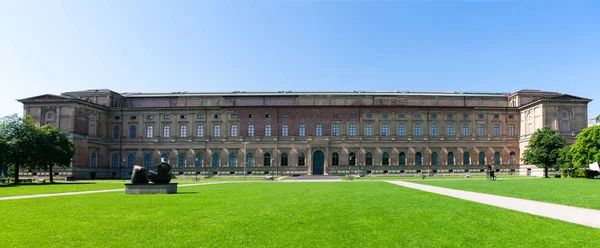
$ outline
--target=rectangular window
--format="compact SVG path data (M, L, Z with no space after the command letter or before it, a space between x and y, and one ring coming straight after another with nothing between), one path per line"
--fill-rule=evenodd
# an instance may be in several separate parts
M305 128L304 124L301 124L299 127L299 136L305 136Z
M115 121L116 120L120 120L120 116L114 116Z
M453 124L448 124L447 127L447 136L454 136L453 131Z
M333 125L332 137L333 136L339 136L339 123L338 125L337 123Z
M388 118L388 114L382 114L382 118Z
M469 117L469 115L467 114L463 114L463 119L468 119Z
M463 127L463 136L469 136L469 128L468 124L464 124Z
M368 136L372 136L372 126L371 124L367 124L366 131L366 135Z
M494 115L494 119L499 119L499 115Z
M437 114L433 114L431 115L432 119L436 119L437 118Z
M131 115L130 120L136 120L136 116L132 116Z
M237 114L231 114L231 118L233 119L237 118Z
M400 115L399 113L399 118L405 118L405 116L402 112Z
M283 114L282 117L284 118L288 118L288 114Z
M197 115L197 119L203 119L204 117L204 115L200 114L201 115Z
M356 136L356 125L354 124L350 124L350 136Z
M216 119L218 119L220 117L219 114L215 114L214 117Z
M494 136L499 136L500 134L500 129L498 124L494 124Z
M388 136L389 134L389 128L387 124L383 124L382 127L382 136Z
M170 116L168 115L164 115L164 117L162 118L166 119L170 119Z
M153 116L147 116L147 120L152 120L153 118Z
M478 127L478 136L483 136L485 135L485 131L484 124L479 124Z
M368 117L366 118L372 118L372 114L370 113L369 112L366 116Z
M180 119L187 119L187 115L180 115Z
M478 115L479 119L483 119L484 118L484 114L480 114Z
M452 119L453 118L453 114L448 114L447 117L448 119Z
M415 114L415 118L421 118L421 114L417 114L419 113Z
M433 136L437 136L437 124L432 124L431 129L431 135Z
M405 136L405 125L403 124L399 124L398 129L398 136Z
M355 118L355 114L350 114L350 118Z
M322 126L321 124L317 124L316 129L316 136L322 136Z
M509 115L509 119L514 119L514 115Z
M253 114L249 114L248 118L253 118L255 116Z
M265 117L266 118L270 118L270 114L266 114Z
M421 126L420 124L416 124L415 129L415 136L421 136Z

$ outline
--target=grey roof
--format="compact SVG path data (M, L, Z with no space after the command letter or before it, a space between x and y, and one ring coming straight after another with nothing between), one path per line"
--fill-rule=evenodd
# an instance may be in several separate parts
M131 92L121 93L122 96L129 97L178 97L205 96L212 97L216 96L221 97L244 96L258 96L256 97L265 96L456 96L468 96L475 97L479 96L484 97L507 97L510 93L475 92L436 92L406 91L282 91L260 92L234 91L232 92L181 92L159 93L151 93Z

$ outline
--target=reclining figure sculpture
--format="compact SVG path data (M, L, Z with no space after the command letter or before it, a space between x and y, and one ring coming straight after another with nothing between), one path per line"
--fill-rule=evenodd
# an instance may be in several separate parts
M155 184L166 184L170 182L172 177L170 173L171 167L168 163L163 162L158 165L157 173L144 167L136 165L133 168L131 179L131 184L147 184L151 182Z

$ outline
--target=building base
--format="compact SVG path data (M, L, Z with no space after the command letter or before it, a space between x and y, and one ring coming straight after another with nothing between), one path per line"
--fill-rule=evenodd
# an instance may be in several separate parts
M126 194L176 194L177 192L177 183L159 184L135 184L127 183L125 184L126 188Z

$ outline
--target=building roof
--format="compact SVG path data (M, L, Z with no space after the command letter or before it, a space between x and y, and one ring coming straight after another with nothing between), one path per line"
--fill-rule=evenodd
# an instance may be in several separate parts
M451 96L458 97L466 96L475 97L479 96L484 97L507 97L510 93L471 92L443 92L391 91L282 91L260 92L235 91L231 92L181 92L159 93L151 93L131 92L121 93L122 96L127 97L171 97L212 96L210 97L218 96L222 97L243 96L251 97L254 96L333 96Z

